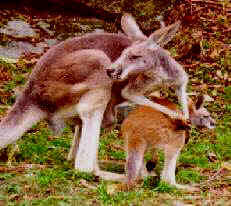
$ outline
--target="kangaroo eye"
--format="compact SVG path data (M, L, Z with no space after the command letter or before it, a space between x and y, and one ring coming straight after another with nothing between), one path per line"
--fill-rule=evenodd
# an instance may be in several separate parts
M142 56L136 55L131 55L130 57L129 55L129 60L135 60L141 57Z

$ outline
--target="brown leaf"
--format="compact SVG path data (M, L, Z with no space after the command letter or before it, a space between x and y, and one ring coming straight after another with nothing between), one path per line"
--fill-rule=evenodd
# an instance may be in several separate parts
M113 194L119 191L118 184L111 184L106 186L108 187L106 189L108 194L112 195Z
M231 163L227 162L223 162L221 165L221 167L226 169L230 171L231 171Z
M98 188L93 185L89 184L86 180L82 179L81 178L80 183L81 185L87 188L91 189L95 189Z
M210 162L215 162L217 159L217 157L215 153L211 152L208 154L208 160L209 158Z

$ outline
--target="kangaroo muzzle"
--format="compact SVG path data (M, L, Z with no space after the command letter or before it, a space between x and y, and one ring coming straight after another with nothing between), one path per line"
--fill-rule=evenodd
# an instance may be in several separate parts
M119 80L121 77L122 72L122 68L114 69L115 68L111 68L107 70L107 74L111 79L115 80Z

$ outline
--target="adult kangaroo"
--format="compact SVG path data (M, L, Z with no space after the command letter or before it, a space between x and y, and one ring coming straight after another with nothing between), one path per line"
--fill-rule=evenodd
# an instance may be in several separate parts
M81 139L75 161L75 168L81 171L93 172L97 168L97 144L101 122L100 116L102 116L108 104L107 112L105 114L104 123L108 124L113 121L113 105L123 102L120 92L113 92L115 96L110 104L111 91L106 95L101 92L100 94L93 90L99 86L97 84L106 84L113 81L106 75L97 74L95 81L95 88L91 91L80 84L86 82L91 74L94 70L97 61L89 61L75 60L78 55L78 51L90 49L96 49L101 53L105 54L103 61L106 57L113 61L117 59L125 48L131 45L132 41L124 34L103 33L93 33L66 40L51 48L39 59L32 72L23 92L17 97L14 106L2 120L0 124L0 148L3 148L19 139L25 132L42 119L48 119L49 125L56 133L60 133L64 127L65 123L65 119L78 114L77 108L73 107L69 107L66 105L77 105L78 102L82 102L82 110L84 110L80 116L83 126L82 128ZM87 101L94 103L99 102L103 104L96 111L95 107L87 105ZM70 90L77 90L78 96L73 100L72 93ZM89 53L85 55L81 54L82 58L89 59L91 55ZM118 83L109 89L117 91ZM88 98L83 95L90 92L92 96ZM94 58L101 58L94 53ZM96 96L99 100L96 99L92 100ZM107 82L103 83L107 77Z

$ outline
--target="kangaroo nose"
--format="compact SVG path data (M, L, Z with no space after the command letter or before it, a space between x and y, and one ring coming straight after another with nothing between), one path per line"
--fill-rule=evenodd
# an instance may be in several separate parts
M116 80L120 79L122 73L122 69L121 68L117 69L116 70L114 69L107 69L107 71L106 71L108 76L113 79Z
M111 78L112 76L113 71L114 73L114 69L107 69L107 71L106 71L108 76Z

